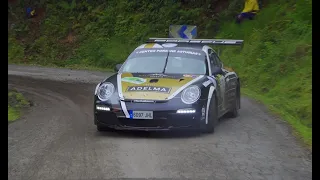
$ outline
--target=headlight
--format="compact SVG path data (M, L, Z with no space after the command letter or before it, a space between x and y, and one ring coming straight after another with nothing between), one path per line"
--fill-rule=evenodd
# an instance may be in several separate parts
M201 92L200 88L197 86L194 85L189 87L184 90L183 91L181 97L182 102L184 102L186 104L192 104L196 102L200 98Z
M115 89L113 84L108 82L104 83L103 82L97 90L97 94L98 98L102 101L106 101L110 99L110 98L114 92L114 88Z

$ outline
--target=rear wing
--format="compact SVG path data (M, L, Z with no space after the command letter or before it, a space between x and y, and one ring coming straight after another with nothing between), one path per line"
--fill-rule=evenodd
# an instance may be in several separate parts
M240 46L243 44L244 40L223 39L191 39L173 38L149 38L147 41L147 43L182 43L195 44L212 45L236 45Z

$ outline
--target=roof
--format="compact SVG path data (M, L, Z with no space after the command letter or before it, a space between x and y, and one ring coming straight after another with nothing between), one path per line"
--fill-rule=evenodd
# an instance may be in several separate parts
M167 49L171 48L186 49L193 49L202 50L205 45L201 44L196 44L180 43L145 43L136 48L137 49L142 49L159 48L163 48Z

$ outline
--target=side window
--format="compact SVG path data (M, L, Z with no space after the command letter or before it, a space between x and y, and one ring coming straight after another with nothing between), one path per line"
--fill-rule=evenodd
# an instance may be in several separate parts
M209 65L207 64L208 60L207 56L205 59L206 65L206 74L209 74L209 69L210 63Z
M214 53L210 48L208 52L209 52L210 63L212 67L215 66L219 65L218 64L215 57L214 58Z
M211 64L209 64L211 68L212 69L214 65L214 61L212 55L212 50L210 49L208 49L209 63Z
M216 61L218 67L222 68L222 64L218 56L214 53L211 55L215 57L214 58Z

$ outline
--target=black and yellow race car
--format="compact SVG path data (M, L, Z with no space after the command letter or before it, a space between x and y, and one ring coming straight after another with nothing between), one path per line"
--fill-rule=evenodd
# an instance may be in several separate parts
M217 54L209 45L241 45L243 40L199 39L154 38L150 38L146 43L138 47L132 52L124 63L116 66L117 73L111 76L98 84L95 90L94 103L94 123L99 131L114 129L123 130L161 131L165 130L186 129L201 130L208 133L214 132L214 128L218 122L219 118L228 113L232 116L236 117L240 108L240 82L239 78L235 72L231 72L225 69Z

